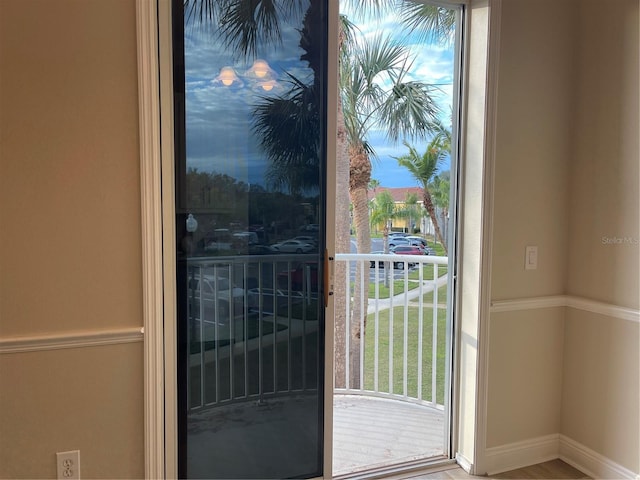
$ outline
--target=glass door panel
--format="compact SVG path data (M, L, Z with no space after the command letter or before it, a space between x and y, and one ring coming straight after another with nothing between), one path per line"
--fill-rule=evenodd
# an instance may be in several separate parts
M185 478L302 478L322 475L324 329L323 274L325 199L325 96L326 8L324 0L278 2L220 1L177 1L173 5L174 76L177 279L179 477Z

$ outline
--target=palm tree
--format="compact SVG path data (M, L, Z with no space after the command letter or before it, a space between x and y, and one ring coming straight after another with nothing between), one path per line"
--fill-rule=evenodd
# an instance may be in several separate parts
M395 142L404 137L416 138L428 134L428 126L436 117L438 109L433 99L431 86L420 82L405 80L411 63L410 51L405 47L379 35L370 40L352 43L342 50L339 81L349 158L349 192L353 209L358 253L369 253L371 244L367 189L371 180L371 158L375 153L367 141L367 136L373 128L382 128L390 141ZM353 295L364 300L353 305L351 324L351 340L352 384L358 387L360 329L361 317L367 316L361 305L367 305L368 287L361 282L362 277L357 269ZM362 263L356 268L364 268Z
M446 242L448 240L447 235L446 222L449 212L450 186L450 174L449 170L435 176L429 186L429 187L434 205L440 210L445 232L443 236Z
M397 213L394 200L388 190L383 190L373 199L370 220L370 225L375 226L381 224L383 225L383 249L385 253L389 253L388 239L391 223L392 220L397 217Z
M408 227L413 235L414 221L420 217L420 211L418 203L418 197L416 193L407 192L404 204L404 208L400 212L400 216L403 218L408 219Z
M400 157L396 157L398 164L408 169L411 174L423 189L423 202L434 226L437 240L443 247L446 254L447 250L447 245L443 240L435 210L434 203L429 189L430 183L438 171L439 167L446 157L447 151L441 147L440 143L434 139L428 145L425 152L421 155L415 148L405 141L404 145L409 149L409 153Z

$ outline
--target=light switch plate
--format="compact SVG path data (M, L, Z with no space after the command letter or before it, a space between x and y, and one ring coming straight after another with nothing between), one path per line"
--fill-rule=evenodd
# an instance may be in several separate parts
M537 269L538 263L538 246L527 246L525 250L525 270L533 270Z

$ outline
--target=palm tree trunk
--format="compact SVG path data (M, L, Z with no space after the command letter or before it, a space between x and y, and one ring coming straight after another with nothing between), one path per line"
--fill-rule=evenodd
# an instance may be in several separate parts
M371 164L367 154L362 145L349 146L350 174L350 186L349 191L353 208L353 214L356 233L356 243L358 253L370 253L371 240L368 207L367 189L371 176ZM368 263L358 262L354 279L353 304L350 331L350 384L351 388L360 388L360 373L361 367L360 346L364 336L364 332L362 326L366 326L366 321L368 298ZM366 271L362 271L366 266Z
M423 198L425 207L430 217L434 227L435 234L437 241L443 246L446 256L447 254L447 246L443 239L441 231L439 225L433 202L429 192L425 187Z
M337 116L337 130L336 183L335 243L336 253L350 253L350 226L349 203L349 157L347 145L347 137L341 103L338 99ZM346 275L348 264L344 262L335 262L334 269L334 374L335 388L346 388L346 362L347 358L346 349L346 304L348 297L348 286L346 280Z

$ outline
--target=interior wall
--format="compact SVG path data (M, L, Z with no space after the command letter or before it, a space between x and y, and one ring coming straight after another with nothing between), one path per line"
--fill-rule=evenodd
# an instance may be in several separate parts
M42 0L2 0L0 10L0 345L13 339L62 338L79 334L107 333L142 326L140 206L135 2L126 1ZM55 350L43 349L20 353L0 352L0 478L55 478L56 451L80 449L83 477L131 478L144 476L143 433L143 357L141 342Z
M520 443L561 436L591 451L596 462L610 461L635 475L640 471L639 333L639 195L638 0L567 0L561 1L511 0L502 2L501 42L497 117L491 293L492 301L511 300L514 306L493 310L490 317L489 354L489 382L487 404L487 447L499 453ZM524 253L526 245L539 246L538 270L524 270ZM544 300L565 294L583 305L545 307ZM601 313L588 312L596 301Z
M640 304L638 270L640 263L639 203L640 166L639 131L639 2L635 0L614 0L605 2L581 0L577 20L581 48L577 57L575 88L578 101L574 121L574 152L570 175L570 238L568 254L568 293L579 297L637 310ZM639 322L614 315L599 314L570 309L566 318L562 429L563 434L636 473L640 471L640 387Z
M638 111L639 107L638 92L638 0L613 0L605 2L594 0L582 0L577 21L582 46L575 60L578 69L574 85L578 101L574 121L574 151L571 173L571 203L569 261L567 290L570 294L634 309L640 308L638 267L640 263L638 197L639 180Z
M570 0L511 0L502 2L496 138L491 296L492 301L563 295L566 282L566 254L568 243L568 202L567 189L571 147L572 87L574 46L572 20L574 2ZM487 447L491 448L558 432L560 428L561 375L564 309L560 307L491 313L489 333L489 381L487 404ZM536 270L525 270L525 246L538 246L538 266Z

